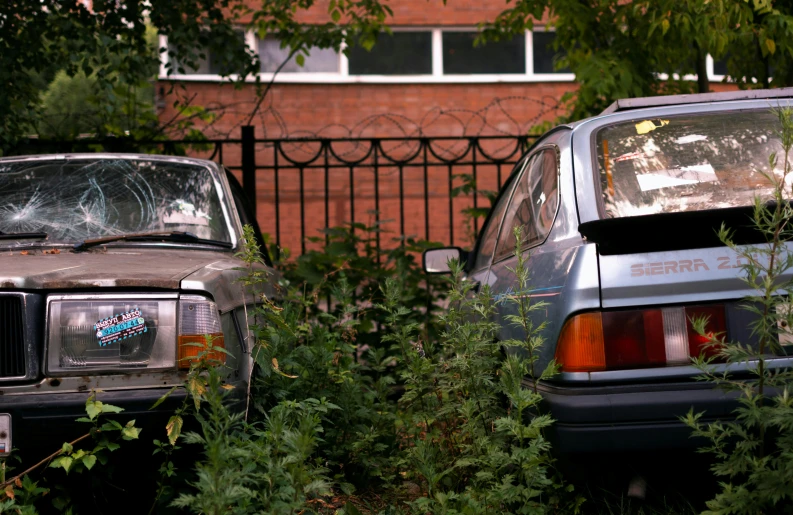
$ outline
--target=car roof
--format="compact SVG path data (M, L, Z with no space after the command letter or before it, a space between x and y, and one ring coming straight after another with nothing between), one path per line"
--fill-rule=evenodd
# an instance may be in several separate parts
M793 87L786 88L745 90L709 93L672 95L648 97L619 99L614 102L599 115L604 115L631 110L644 108L701 103L706 103L773 98L793 98Z
M121 159L151 161L162 161L205 166L210 166L217 169L217 164L213 161L202 159L179 156L151 154L127 153L110 153L103 152L99 153L56 153L25 155L0 157L0 164L14 162L30 162L41 161L97 159Z

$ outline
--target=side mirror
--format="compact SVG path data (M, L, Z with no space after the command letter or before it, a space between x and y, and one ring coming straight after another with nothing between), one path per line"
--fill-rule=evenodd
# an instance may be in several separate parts
M463 263L467 258L467 253L458 247L447 247L445 248L428 249L423 252L423 268L426 273L433 274L447 274L452 272L449 266L449 260L456 260Z

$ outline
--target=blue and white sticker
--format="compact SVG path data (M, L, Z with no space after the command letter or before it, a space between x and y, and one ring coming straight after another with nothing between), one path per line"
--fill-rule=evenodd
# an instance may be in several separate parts
M100 346L106 346L121 340L147 332L147 328L141 312L137 307L132 310L115 315L98 321L94 326Z

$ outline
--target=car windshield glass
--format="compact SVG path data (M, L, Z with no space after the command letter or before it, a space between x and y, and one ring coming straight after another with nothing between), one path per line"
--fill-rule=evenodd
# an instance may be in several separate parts
M42 232L48 235L48 242L72 243L92 238L156 231L185 231L204 239L231 242L227 221L213 175L208 168L192 164L159 160L102 158L104 159L36 160L0 163L0 233L25 233Z
M780 153L779 124L776 114L768 110L685 115L672 117L636 119L600 129L596 135L597 161L607 217L620 217L673 212L693 211L750 205L756 195L767 197L772 191L771 181L763 174L769 172L769 156L775 152ZM780 163L773 173L780 178L782 173Z

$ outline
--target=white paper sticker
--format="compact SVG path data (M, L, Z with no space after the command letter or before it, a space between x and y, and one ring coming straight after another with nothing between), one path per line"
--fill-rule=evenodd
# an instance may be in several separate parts
M703 165L695 165L672 170L659 170L649 173L636 174L637 179L641 190L645 191L706 182L718 182L718 178L711 164L705 164Z
M179 212L175 212L167 215L163 218L165 224L186 225L193 225L208 226L209 222L207 218Z
M680 137L675 140L675 143L680 144L686 144L701 141L707 140L707 135L701 135L691 134L693 135L688 135Z

